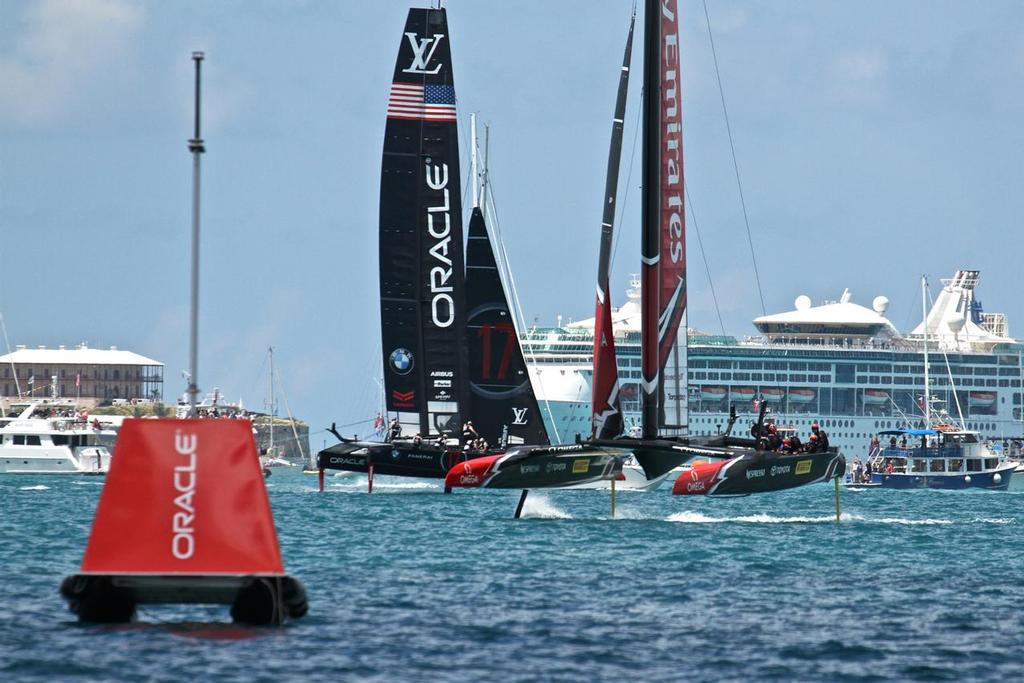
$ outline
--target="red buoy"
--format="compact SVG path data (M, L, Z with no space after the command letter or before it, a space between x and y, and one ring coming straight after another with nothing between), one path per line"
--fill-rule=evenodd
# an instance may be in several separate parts
M231 603L234 618L247 623L282 623L287 616L302 616L306 610L304 591L298 582L285 575L264 480L251 429L248 421L150 419L125 421L120 431L79 573L65 580L62 591L79 618L89 621L123 621L130 617L136 603Z

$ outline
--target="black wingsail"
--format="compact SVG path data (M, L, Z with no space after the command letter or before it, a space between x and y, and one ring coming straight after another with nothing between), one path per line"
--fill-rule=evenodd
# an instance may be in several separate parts
M595 437L605 439L617 437L623 431L623 421L619 397L619 384L609 290L609 277L618 179L623 135L623 126L628 88L635 15L631 18L614 113L608 163L601 233L595 314L593 368L592 379L592 430Z
M477 432L493 445L498 443L507 428L508 443L548 444L548 436L532 386L514 322L481 209L473 208L468 229L466 284L467 292L467 325L472 419Z
M442 9L410 9L403 33L388 102L381 180L379 237L381 317L386 403L390 416L398 418L405 436L458 430L466 402L465 298L460 179L455 99L446 12Z

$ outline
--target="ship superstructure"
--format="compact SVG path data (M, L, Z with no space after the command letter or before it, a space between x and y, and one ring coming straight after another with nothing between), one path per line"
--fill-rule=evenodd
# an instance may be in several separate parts
M1024 345L1009 336L1005 315L984 313L973 295L979 279L978 271L961 270L945 281L923 324L905 336L885 317L889 300L876 296L870 308L854 303L848 290L838 300L814 306L807 296L798 297L793 311L754 319L759 336L741 339L689 330L687 406L690 434L714 434L726 426L730 405L753 419L760 401L766 401L776 422L806 433L816 419L829 434L831 442L849 457L866 456L872 436L880 430L923 426L924 368L923 325L928 324L930 394L943 401L957 421L962 412L964 427L991 439L1020 438L1024 433L1021 411L1021 363ZM590 381L593 347L593 318L553 328L534 327L523 334L523 346L552 440L567 442L590 432ZM639 282L633 281L626 303L612 313L626 431L640 425L640 369Z

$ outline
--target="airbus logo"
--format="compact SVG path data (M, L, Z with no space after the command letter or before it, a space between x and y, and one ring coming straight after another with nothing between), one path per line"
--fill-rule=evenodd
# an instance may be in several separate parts
M437 34L429 38L420 39L416 33L408 31L405 35L409 42L413 52L413 60L410 66L402 71L405 73L418 74L438 74L443 65L439 64L432 70L427 70L427 66L442 39L445 37L444 34Z

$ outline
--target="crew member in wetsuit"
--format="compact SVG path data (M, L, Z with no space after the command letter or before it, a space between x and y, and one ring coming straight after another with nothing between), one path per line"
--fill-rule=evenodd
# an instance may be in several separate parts
M392 442L398 438L401 434L401 427L397 418L393 418L390 424L387 437L387 441Z
M794 454L799 453L803 451L803 445L801 441L797 435L793 434L788 440L790 441L790 446L788 450L789 453Z
M473 441L479 437L479 435L471 421L467 421L464 425L462 431L462 437L464 448L470 448Z
M812 434L817 435L817 452L827 452L829 448L829 442L827 433L823 430L821 430L817 421L814 421L811 426Z
M782 445L782 441L774 424L768 424L766 427L767 437L767 441L765 450L772 451L778 451Z

